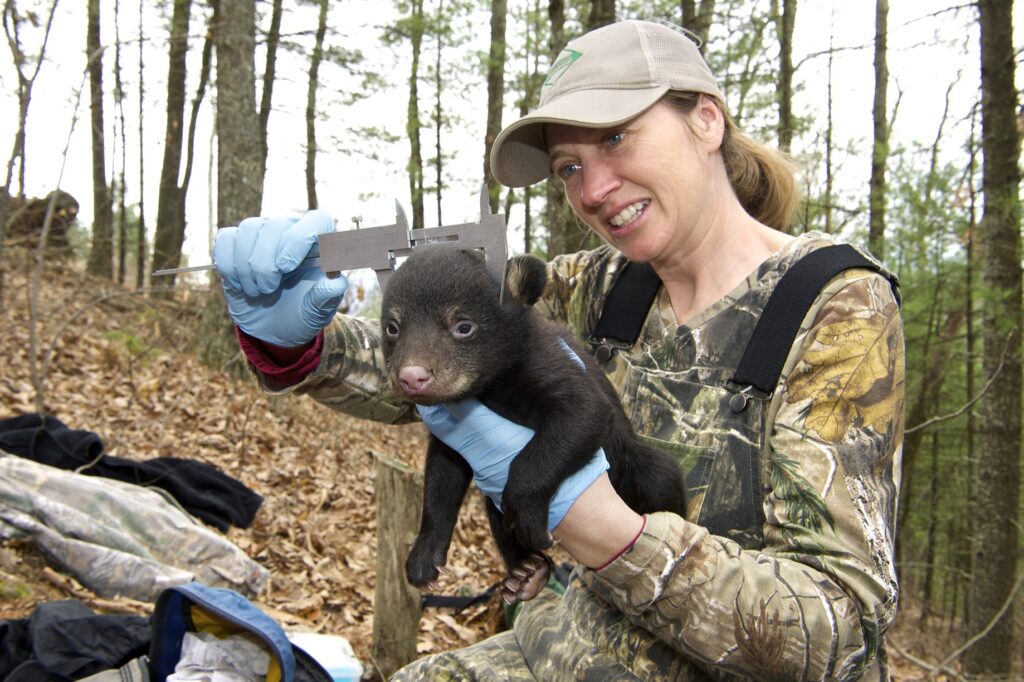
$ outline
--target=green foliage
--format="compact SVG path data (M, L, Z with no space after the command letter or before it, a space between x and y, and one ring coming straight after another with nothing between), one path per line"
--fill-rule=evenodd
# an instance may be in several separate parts
M133 331L130 329L120 328L105 332L105 339L130 354L134 358L142 360L149 360L155 358L160 354L158 350L149 345Z
M968 245L971 234L970 216L961 198L969 189L970 179L961 168L936 162L932 150L918 146L907 149L895 148L889 158L887 221L888 260L899 272L904 297L903 316L906 331L907 367L907 413L914 421L957 412L977 394L986 378L980 376L980 364L967 346L963 327L953 324L961 317L968 302ZM972 443L967 440L968 411L954 419L940 422L921 433L911 433L905 442L902 500L905 510L899 531L900 561L905 593L925 601L927 606L939 608L963 587L963 537L967 532ZM949 360L935 382L936 356L947 355ZM978 284L976 274L969 295L976 296ZM968 370L974 370L973 387L968 384ZM920 424L907 422L910 430Z
M12 576L0 576L0 600L14 602L26 600L32 596L32 592L28 585Z

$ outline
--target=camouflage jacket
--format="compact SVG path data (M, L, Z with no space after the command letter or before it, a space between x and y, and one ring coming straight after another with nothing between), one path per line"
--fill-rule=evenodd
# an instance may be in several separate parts
M658 293L635 347L617 354L605 365L638 434L677 456L688 478L687 519L666 513L650 514L643 534L627 553L599 572L578 570L564 599L539 598L527 604L512 630L477 646L419 661L395 679L889 679L883 637L895 614L898 592L893 553L903 425L904 367L902 323L889 280L868 270L849 270L828 282L803 321L775 392L735 410L730 380L767 298L787 268L808 252L834 242L813 232L794 239L709 309L678 326L664 290ZM412 418L410 409L384 393L375 323L341 317L327 330L320 367L295 388L334 408L389 422ZM553 260L549 288L541 304L549 316L566 322L585 343L625 259L608 247Z
M264 590L270 573L217 531L190 516L166 490L68 471L0 451L0 540L12 537L30 537L48 560L103 598L123 597L152 602L165 588L194 581L230 588L253 597Z

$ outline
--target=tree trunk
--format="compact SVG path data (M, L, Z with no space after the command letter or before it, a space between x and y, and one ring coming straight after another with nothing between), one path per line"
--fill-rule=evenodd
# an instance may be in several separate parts
M833 234L833 193L834 183L833 160L834 128L834 103L833 90L834 68L834 25L830 24L829 52L827 62L827 106L825 140L825 186L824 209L824 233Z
M793 73L792 46L795 21L797 0L782 0L782 11L778 28L780 52L779 63L779 74L777 94L778 110L778 133L779 147L786 152L790 152L794 129L792 110L792 89Z
M977 458L978 495L971 516L975 525L974 558L968 631L973 635L987 626L1008 598L1017 574L1021 435L1021 287L1018 147L1019 142L1016 117L1015 56L1012 35L1012 2L1005 0L980 0L980 30L982 89L982 128L984 209L981 228L986 296L983 330L983 367L986 376L992 376L1008 348L996 390L988 392L980 401L981 428ZM967 651L964 661L967 673L979 676L1009 675L1014 650L1012 618L1005 615L985 637Z
M565 197L563 184L560 179L553 176L546 181L546 221L548 233L547 258L569 252L568 237L570 230L578 229L572 216L572 212ZM548 11L550 27L548 51L549 57L549 64L554 62L566 43L565 28L565 4L563 0L549 0Z
M376 453L371 453L376 461L374 486L377 508L377 571L374 597L373 662L382 679L387 679L398 669L416 658L416 645L422 608L420 592L408 583L404 567L405 561L419 528L423 493L423 477L420 472L395 459Z
M928 341L935 337L934 347L928 346L922 355L925 359L925 366L920 369L921 381L917 396L906 417L906 425L911 428L918 426L937 411L941 389L944 382L951 352L964 321L964 307L958 304L947 315L941 326L929 331ZM906 519L913 513L914 505L913 473L926 431L914 430L906 434L903 447L903 469L908 475L903 478L899 509L898 555L903 555L904 535L910 532Z
M935 566L937 554L936 549L940 487L939 446L940 432L932 432L928 517L926 535L924 562L925 575L922 592L922 621L926 623L932 614L935 571Z
M216 226L237 225L243 218L260 215L262 202L263 170L260 121L255 99L255 0L214 0L213 36L216 53L216 82L217 102L215 115L217 183L216 208ZM241 376L246 370L233 362L239 357L238 343L220 291L212 291L206 302L198 330L194 338L193 348L207 365L218 367L235 367Z
M973 399L975 392L975 360L977 356L977 335L975 331L975 314L976 296L974 290L975 273L978 256L975 246L978 232L977 217L977 190L976 173L978 150L977 139L977 106L970 117L970 134L968 139L969 161L966 187L968 192L967 227L965 238L964 312L965 322L965 401ZM974 527L969 513L976 508L975 494L976 490L975 460L977 414L974 409L966 414L966 497L968 513L964 515L963 524L966 543L961 542L957 558L957 567L962 569L965 575L970 574ZM961 623L969 622L970 597L965 597L962 602L964 606ZM954 616L950 622L958 622Z
M714 0L701 0L699 8L695 0L681 0L680 5L683 27L694 35L697 39L703 52L708 40L714 13Z
M120 144L120 158L117 188L118 207L117 232L117 258L116 279L119 284L124 286L126 277L127 239L127 216L125 195L126 159L127 137L125 127L126 120L124 114L124 95L121 62L120 11L120 0L115 0L114 9L115 43L114 72L115 85L114 98L116 109L115 126Z
M92 243L86 271L95 276L113 279L112 209L110 189L107 183L105 165L105 138L103 109L102 62L102 45L100 35L100 0L88 0L87 52L90 87L93 199L94 209Z
M236 225L245 217L259 215L262 201L262 179L261 147L252 141L260 139L260 124L255 102L255 40L255 0L220 0L220 19L216 28L217 76L217 93L216 130L218 139L217 162L217 179L218 193L217 226Z
M410 155L407 168L412 209L413 229L424 228L423 184L423 169L420 131L421 127L418 102L419 65L424 29L423 0L412 0L409 20L410 40L412 50L411 69L409 80L409 91L406 127L410 145Z
M888 153L888 125L886 97L888 84L887 53L887 30L888 0L876 0L876 24L874 58L875 76L875 85L873 115L874 141L872 154L869 199L869 231L868 248L879 259L884 258L885 217L885 203L886 199L885 172Z
M179 267L185 232L184 209L184 196L179 184L184 136L184 119L186 76L191 0L174 0L169 42L165 133L162 166L159 186L157 219L152 260L152 270ZM170 275L161 284L174 286L174 276ZM169 296L168 292L161 292L161 296Z
M283 13L282 0L273 0L270 29L267 33L265 67L259 112L261 137L261 178L265 177L268 148L267 133L270 113L272 108L272 94L275 81L277 49L280 41L280 27Z
M194 154L195 136L200 109L206 93L210 78L215 31L219 16L218 2L211 2L212 10L206 32L202 54L199 78L195 96L192 101L190 118L187 133L187 139L185 147L185 167L181 183L179 208L181 212L180 222L185 225L185 203L194 164Z
M590 0L589 5L589 13L587 23L587 29L590 30L613 23L615 21L616 11L615 0Z
M442 152L442 133L444 121L444 114L442 104L442 94L444 90L444 80L442 72L443 60L443 54L446 32L444 28L445 17L443 0L438 0L436 19L436 47L434 71L434 112L433 116L435 139L434 171L435 175L435 194L437 225L443 225L442 210L443 191L445 186L444 179L444 156ZM484 181L488 182L487 178L488 166L485 153L485 176Z
M147 251L146 244L147 236L145 218L145 203L144 168L145 164L144 123L144 104L145 100L144 77L144 62L143 55L145 42L144 23L144 9L146 4L146 0L139 0L139 19L138 64L139 68L138 103L139 166L139 217L136 244L136 279L137 289L142 290L145 286L146 259Z
M487 65L487 115L484 156L483 162L485 179L488 189L491 212L497 212L500 205L500 186L492 175L489 162L490 154L494 141L501 129L504 94L505 46L507 4L506 0L491 0L490 35L490 47Z
M316 188L316 138L315 131L316 109L316 99L318 87L318 75L323 56L323 45L326 33L329 0L319 0L319 12L318 25L313 52L311 58L309 79L307 92L306 121L306 156L305 175L308 207L311 211L319 206Z

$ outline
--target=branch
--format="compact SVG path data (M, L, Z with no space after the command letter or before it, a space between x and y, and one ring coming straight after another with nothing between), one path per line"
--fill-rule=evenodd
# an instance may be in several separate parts
M916 657L889 640L886 645L896 653L910 662L926 670L934 676L940 673L946 674L957 680L962 680L964 679L960 674L953 670L939 666L934 665L922 659Z
M77 122L79 106L88 70L88 63L82 74L82 79L76 94L72 117L61 160L61 164L56 185L51 194L36 250L36 261L31 280L29 295L30 374L35 394L37 412L44 413L44 387L45 375L41 373L38 360L38 306L46 244L53 217L57 195L66 165L73 132ZM90 55L89 63L95 56Z
M1000 373L1004 365L1013 333L1011 332L1008 336L1000 359L1000 363L988 380L979 393L972 398L959 409L951 413L930 418L919 424L904 430L904 435L912 433L929 427L936 423L950 420L958 417L973 407L974 404L989 390Z
M71 115L71 122L62 155L60 168L55 188L51 191L46 213L36 249L35 262L29 290L29 330L30 342L29 353L31 382L35 391L35 404L37 412L44 413L45 375L39 362L38 328L39 324L39 300L46 245L53 218L58 191L61 185L74 130L78 119L78 114L81 97L92 61L98 58L104 48L100 47L88 56L79 87L75 94L74 106Z
M987 635L1003 616L1014 600L1018 591L1024 583L1024 571L1018 577L1015 585L1008 595L1002 606L985 627L977 634L970 639L963 645L952 653L944 660L939 664L938 668L944 668L950 663L958 658L968 649Z

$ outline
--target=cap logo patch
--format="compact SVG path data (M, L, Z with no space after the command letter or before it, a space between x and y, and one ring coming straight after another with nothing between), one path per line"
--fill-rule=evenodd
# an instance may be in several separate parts
M565 48L559 55L552 65L544 82L545 86L554 84L564 73L570 66L582 56L582 52L573 49Z

